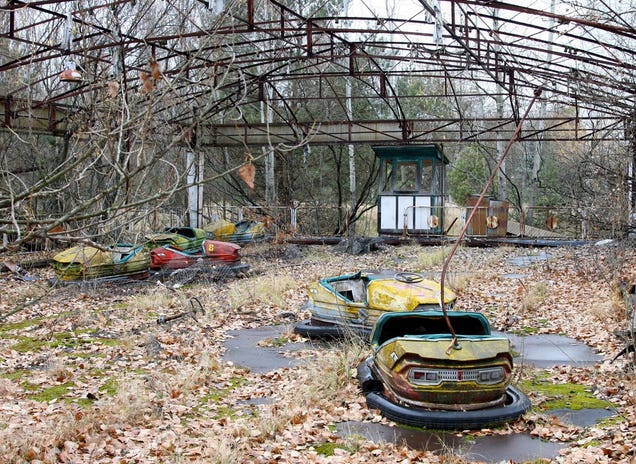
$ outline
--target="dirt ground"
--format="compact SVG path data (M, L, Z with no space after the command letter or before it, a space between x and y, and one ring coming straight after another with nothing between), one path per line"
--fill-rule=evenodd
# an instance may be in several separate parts
M340 344L290 353L304 361L296 366L258 374L224 359L224 343L230 330L296 322L309 316L302 308L308 284L321 277L365 269L389 269L425 272L436 280L451 247L428 247L404 243L353 256L337 246L259 243L243 247L243 259L251 269L239 279L198 273L189 281L151 281L126 284L52 286L50 267L27 268L29 262L43 258L32 254L0 255L0 262L20 262L34 280L24 281L4 267L0 274L0 363L0 461L4 463L148 463L152 462L253 463L459 463L467 461L449 451L422 451L391 443L376 443L360 437L341 437L334 431L338 423L349 421L391 424L377 412L368 409L355 379L355 367L368 353L368 347ZM636 463L636 388L633 358L626 356L610 361L626 344L615 332L627 329L627 306L621 289L636 281L636 254L633 243L612 243L558 248L460 247L449 263L448 282L458 293L458 309L485 312L495 329L518 333L564 334L584 342L601 354L603 361L591 367L559 366L542 370L524 369L515 373L515 383L538 376L553 383L584 385L596 397L610 402L617 412L611 419L590 427L570 427L540 409L545 396L526 390L534 408L521 419L497 429L458 433L470 435L525 433L566 445L554 462ZM158 324L156 319L189 311L197 299L206 313L182 317L166 324ZM279 345L299 340L291 331L276 340L262 340L263 345Z

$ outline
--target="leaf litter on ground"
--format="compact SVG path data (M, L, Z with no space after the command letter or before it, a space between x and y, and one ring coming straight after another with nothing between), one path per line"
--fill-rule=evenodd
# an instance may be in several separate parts
M388 246L357 256L335 251L333 246L295 246L291 253L285 244L255 244L244 247L244 259L251 267L246 277L217 282L204 276L173 292L154 284L50 288L42 283L51 275L47 268L29 272L39 278L28 283L8 273L1 274L0 315L8 314L19 305L25 306L0 324L0 357L3 367L0 379L0 461L8 463L213 462L361 463L366 462L467 462L449 451L443 453L410 449L399 443L375 443L361 437L341 437L334 433L335 424L348 421L393 424L368 408L355 381L355 366L365 355L364 348L344 350L338 345L315 347L292 354L305 360L300 366L258 374L223 360L224 344L230 330L293 322L309 316L302 307L309 283L324 276L369 269L423 272L438 280L446 248L415 245ZM448 283L458 292L458 309L484 312L499 330L568 335L589 345L604 356L599 364L583 368L563 366L545 369L552 382L583 384L615 407L617 416L596 427L572 427L534 410L521 419L500 429L472 432L478 434L523 433L568 444L554 462L633 462L636 424L634 366L629 356L609 362L626 343L614 333L625 328L628 312L619 290L622 281L636 283L636 255L632 244L541 249L504 247L494 248L459 247L449 266ZM182 312L191 296L201 300L206 312L195 319L184 317L162 326L156 323L158 316ZM519 266L511 258L521 256L539 257ZM537 374L525 369L517 374L519 378ZM289 341L298 341L298 335L286 334ZM261 399L254 405L245 405L249 399ZM543 401L529 392L534 404Z

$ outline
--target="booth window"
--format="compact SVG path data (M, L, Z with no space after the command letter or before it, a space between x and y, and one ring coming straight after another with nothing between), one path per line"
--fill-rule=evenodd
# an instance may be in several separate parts
M382 192L392 192L392 183L393 163L391 159L387 161L383 161L382 166L381 176L380 183L380 188Z
M432 160L423 160L422 165L421 192L435 193L435 186L433 183L434 169L434 165Z
M417 178L417 162L397 162L397 174L395 191L410 192L418 191Z
M434 171L432 182L432 188L431 193L435 195L443 194L443 167L440 165L436 165Z

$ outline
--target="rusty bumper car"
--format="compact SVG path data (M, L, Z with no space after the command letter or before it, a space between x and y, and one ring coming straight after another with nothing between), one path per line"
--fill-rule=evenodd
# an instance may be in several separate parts
M517 419L530 408L530 402L525 394L510 384L513 364L510 342L506 337L492 335L488 321L483 314L457 311L446 313L456 335L455 344L442 310L422 313L387 313L380 317L371 335L372 355L358 366L357 376L369 407L380 411L388 419L411 426L439 429L476 429L495 426Z
M308 299L304 307L310 312L310 318L302 321L295 326L295 332L309 338L335 338L351 334L368 337L378 318L384 313L412 311L428 311L440 309L440 285L418 273L385 271L361 272L324 278L309 285ZM444 296L444 303L449 311L453 310L456 298L455 294L449 289L445 287Z

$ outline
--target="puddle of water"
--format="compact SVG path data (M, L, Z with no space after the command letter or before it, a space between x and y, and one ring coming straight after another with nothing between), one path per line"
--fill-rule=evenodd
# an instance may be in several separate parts
M526 267L538 262L546 261L552 257L550 254L543 252L535 255L529 255L513 257L507 259L508 263L520 267Z
M557 442L549 442L524 434L497 435L478 437L471 444L470 442L459 454L468 459L482 461L488 463L511 462L523 462L541 459L552 459L556 457L561 449L565 448L568 444Z
M466 459L475 460L489 463L508 462L522 462L539 459L551 459L557 456L560 450L567 445L562 443L546 442L526 434L515 434L474 437L461 436L448 432L436 432L424 430L408 429L375 423L348 422L337 425L336 434L343 436L358 435L377 443L388 442L403 444L413 449L430 451L440 455L449 455L460 456Z
M291 331L291 327L285 325L265 326L257 328L228 331L229 338L225 342L226 351L224 357L225 361L230 361L238 366L249 368L252 373L263 373L286 367L293 367L301 361L284 355L285 352L299 351L308 347L306 343L287 343L279 347L259 346L259 342L269 339L276 339Z
M350 421L337 424L335 434L345 437L354 435L361 436L368 440L378 443L387 442L405 445L413 449L424 450L435 452L441 452L448 451L448 448L457 449L465 439L457 435L447 432L434 432L423 429L407 429L396 426L392 426L376 423L369 423Z
M527 277L527 274L517 273L508 273L506 274L502 274L501 276L502 278L511 279L522 279Z
M563 423L579 427L587 427L592 426L604 419L614 416L617 412L613 409L609 408L607 409L583 409L579 410L565 409L557 409L548 411L544 414L553 415L559 418Z
M602 361L603 357L597 353L590 347L575 339L561 335L551 334L545 334L525 336L519 336L512 334L505 334L511 341L513 350L520 354L515 360L515 364L520 365L522 364L531 365L538 368L543 368L564 365L580 366L593 365Z
M275 401L271 398L265 397L258 397L240 401L236 405L241 407L243 414L251 416L257 415L259 410L261 406L272 404Z
M377 443L386 442L403 444L414 449L431 451L441 455L456 455L468 460L475 460L487 463L512 462L522 462L540 459L552 459L568 444L544 441L526 434L515 434L484 436L459 435L451 432L404 428L377 423L345 422L337 425L336 433L342 437L358 435ZM291 326L279 325L231 331L227 333L232 336L225 342L226 350L225 359L257 373L267 372L284 367L292 367L302 361L283 356L285 352L311 348L308 343L288 343L280 347L259 346L259 342L268 339L275 339L291 331ZM524 337L500 333L510 338L515 350L521 353L521 358L515 362L532 364L538 367L566 364L597 363L600 358L591 348L574 339L557 335L537 335ZM585 428L616 413L610 409L586 409L578 411L563 409L545 413L557 416L562 422ZM270 398L254 398L243 402L247 414L260 405L272 403Z

